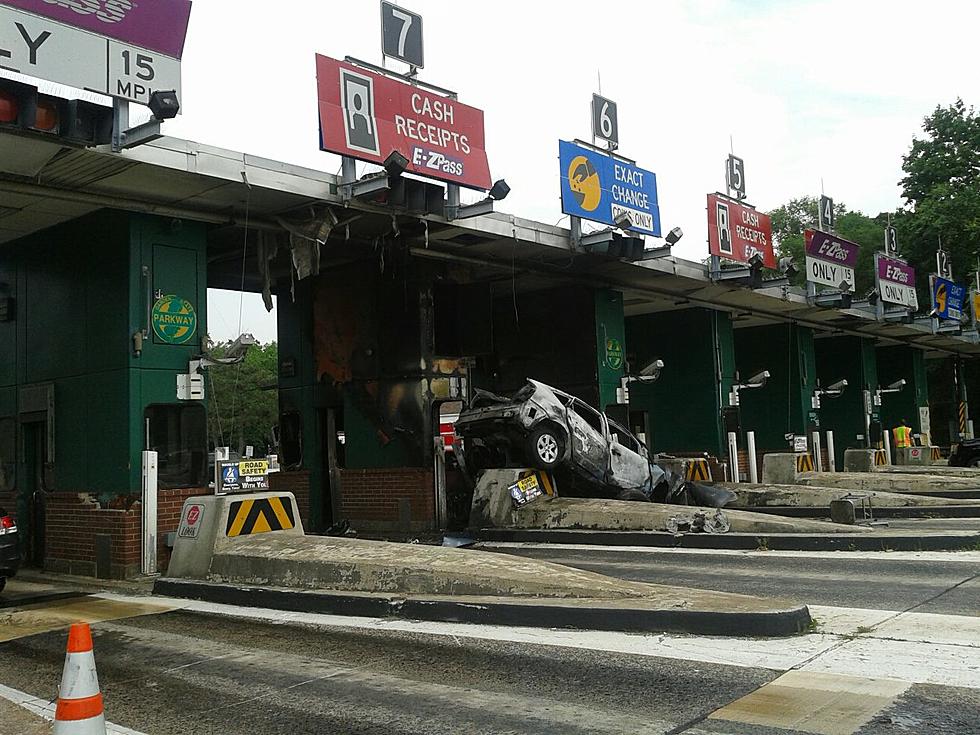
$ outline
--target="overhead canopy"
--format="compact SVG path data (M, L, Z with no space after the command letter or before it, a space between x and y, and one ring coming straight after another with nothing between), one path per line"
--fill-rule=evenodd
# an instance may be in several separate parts
M514 289L528 290L566 283L611 287L623 291L627 315L699 307L730 311L738 326L793 321L830 334L854 334L944 353L980 355L977 333L970 331L934 333L929 319L910 324L878 321L869 308L842 309L810 305L801 289L779 286L755 290L729 282L712 283L703 264L671 257L631 262L585 253L573 247L569 230L499 213L450 222L438 215L392 214L392 209L355 202L345 208L336 175L179 139L165 138L116 154L103 149L74 149L41 139L0 132L0 236L0 245L105 207L214 223L209 245L209 287L240 288L243 252L247 254L245 289L257 291L263 287L255 257L258 231L284 233L284 224L303 226L321 221L329 225L320 266L362 256L365 244L388 238L405 238L414 257L454 261L469 266L475 278L510 281ZM271 270L288 285L288 256L284 251Z

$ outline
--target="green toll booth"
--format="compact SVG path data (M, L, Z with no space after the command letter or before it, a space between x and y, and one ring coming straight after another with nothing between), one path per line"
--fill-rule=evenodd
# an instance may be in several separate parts
M810 436L813 431L819 430L818 412L813 407L814 394L817 387L817 374L813 330L790 322L771 325L735 329L736 363L741 380L746 380L766 369L770 374L764 387L740 390L740 410L742 429L755 432L756 450L759 456L767 452L788 451L787 434Z
M654 453L706 452L719 457L727 457L727 431L737 429L737 409L729 404L735 372L735 346L731 319L727 312L696 308L631 316L626 318L626 340L631 368L638 370L654 359L665 362L659 380L651 384L630 383L629 406L633 428L642 427L648 445Z
M878 445L881 440L879 407L875 405L875 392L878 386L877 357L874 339L854 336L834 336L815 338L817 376L821 386L827 387L846 379L847 385L838 397L822 396L819 412L819 421L822 431L834 432L835 462L837 468L843 468L844 451L849 448L865 448Z
M157 450L160 490L207 487L207 424L204 400L178 400L176 375L188 372L188 362L200 354L206 329L206 226L172 219L102 210L0 246L0 478L0 503L16 514L27 561L59 571L120 578L139 570L139 505L142 450Z
M889 431L898 426L901 421L906 420L914 434L922 434L923 443L929 444L931 430L927 373L925 355L923 351L906 345L881 346L877 350L877 364L879 387L885 389L901 380L905 380L906 384L895 393L882 393L881 398L880 414L884 430Z

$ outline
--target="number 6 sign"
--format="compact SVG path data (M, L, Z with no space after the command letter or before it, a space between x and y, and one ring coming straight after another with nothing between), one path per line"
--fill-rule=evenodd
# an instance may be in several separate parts
M422 16L416 13L405 10L388 1L381 1L382 29L382 50L384 56L398 59L416 68L422 68L424 64L422 29Z
M592 120L593 136L605 140L617 146L619 142L618 131L618 115L616 103L597 94L593 94L592 107Z

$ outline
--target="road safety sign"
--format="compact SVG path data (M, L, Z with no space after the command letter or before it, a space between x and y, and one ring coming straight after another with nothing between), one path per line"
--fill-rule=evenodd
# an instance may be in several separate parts
M567 141L559 141L561 197L563 213L617 227L615 219L625 214L632 224L626 230L661 237L661 224L658 199L656 173L640 168L621 158Z
M245 499L231 503L226 526L226 536L231 537L291 529L295 527L295 522L291 498L287 496L275 496L266 498Z
M269 488L268 475L269 468L267 460L244 460L236 462L221 462L220 465L218 494L242 492L250 492L258 490L265 490Z
M183 516L178 531L178 536L182 538L195 538L198 536L202 523L205 507L201 504L190 504L185 506Z

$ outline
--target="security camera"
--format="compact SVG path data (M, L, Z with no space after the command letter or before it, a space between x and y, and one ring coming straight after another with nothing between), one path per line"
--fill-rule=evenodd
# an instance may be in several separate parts
M770 373L767 369L754 375L745 383L746 387L754 388L763 387L770 376Z
M764 262L764 257L761 252L756 251L749 257L748 262L751 267L761 267Z
M631 228L633 224L632 220L627 212L623 211L618 214L614 217L614 223L616 227L625 230Z
M799 270L794 261L793 256L784 256L778 260L778 268L786 277L791 278L798 274Z
M665 239L668 246L673 246L683 237L683 233L682 229L678 226L673 228L667 235Z
M826 388L826 392L838 392L842 391L848 385L848 381L846 379L842 379L831 384Z
M888 385L887 388L889 390L896 390L896 391L901 389L906 385L907 381L904 379L900 379Z
M852 288L851 284L848 281L844 280L839 284L839 288L841 292L845 293L850 292Z
M645 383L651 383L657 380L660 376L661 371L664 365L663 361L659 359L656 359L644 366L639 372L636 379L638 382Z

